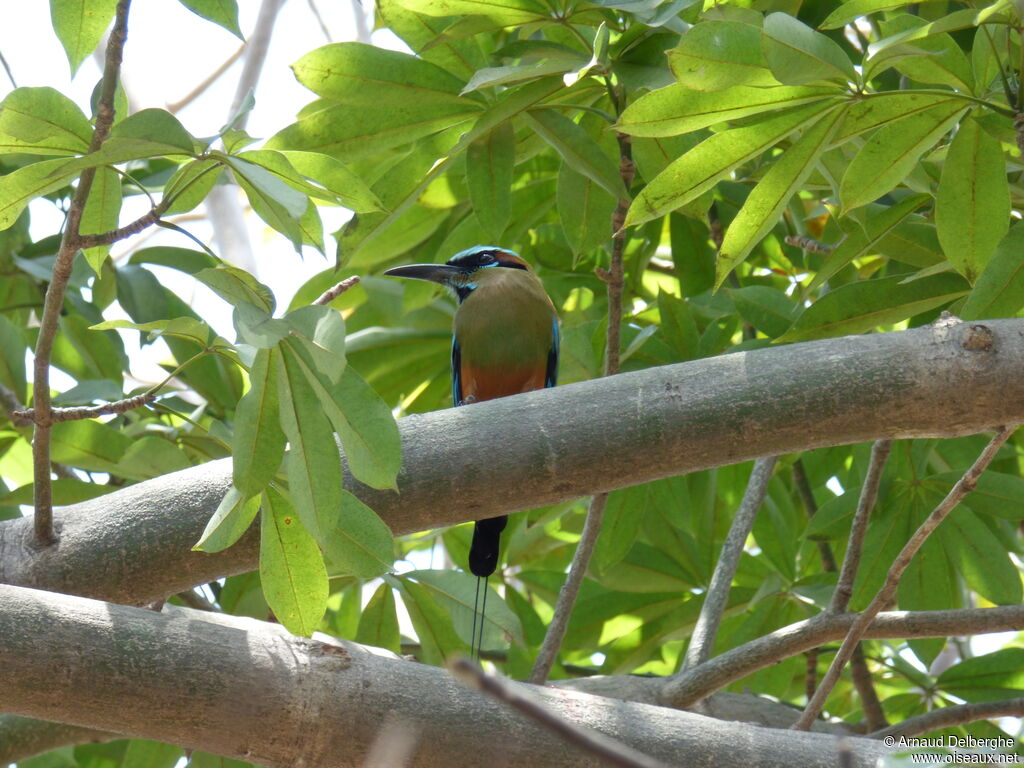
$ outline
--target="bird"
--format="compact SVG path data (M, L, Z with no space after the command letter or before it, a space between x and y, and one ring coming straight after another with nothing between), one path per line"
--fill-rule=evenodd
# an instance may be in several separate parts
M453 323L451 355L452 396L455 407L554 386L557 382L559 351L559 324L557 312L543 285L528 263L515 252L502 247L478 245L458 252L444 264L415 264L390 268L383 275L434 282L448 288L458 301ZM508 515L504 515L475 522L468 562L470 572L477 577L477 602L479 598L480 580L484 580L484 602L481 610L480 639L482 643L487 591L486 580L497 568L501 534L508 522ZM479 657L479 647L476 643L476 608L474 604L473 646Z

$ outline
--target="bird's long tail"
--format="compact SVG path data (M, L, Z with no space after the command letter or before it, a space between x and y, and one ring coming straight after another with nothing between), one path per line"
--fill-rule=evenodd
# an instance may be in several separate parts
M482 647L485 627L488 578L496 569L500 547L500 535L507 525L508 515L476 521L469 554L469 569L477 578L471 644L471 652L478 660ZM483 581L482 600L481 599L481 580Z

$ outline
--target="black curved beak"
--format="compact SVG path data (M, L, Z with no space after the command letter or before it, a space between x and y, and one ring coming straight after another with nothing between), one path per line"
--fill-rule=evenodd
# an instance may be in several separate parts
M461 269L447 264L414 264L390 268L382 273L386 275L428 281L444 285L449 285L455 276L461 274Z

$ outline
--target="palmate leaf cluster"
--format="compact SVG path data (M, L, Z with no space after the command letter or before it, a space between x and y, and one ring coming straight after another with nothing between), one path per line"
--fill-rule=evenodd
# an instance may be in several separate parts
M515 249L535 266L562 316L561 383L599 376L609 308L597 269L609 266L613 214L621 199L627 207L622 367L626 371L794 341L922 325L947 309L967 319L1018 316L1024 304L1020 163L1015 131L1022 23L1015 5L888 1L703 3L686 0L380 0L376 21L403 41L408 53L346 42L314 49L294 64L295 78L315 95L293 122L261 144L228 124L217 137L195 137L163 109L119 115L108 142L90 155L91 120L52 88L17 89L0 104L0 382L24 400L29 393L23 364L58 238L30 239L26 204L42 196L63 205L83 168L99 168L82 232L113 230L125 195L157 194L163 216L195 210L215 184L236 180L257 215L298 248L321 249L335 259L284 308L251 276L194 247L147 247L113 263L106 248L88 249L76 263L52 363L77 382L56 404L89 404L131 395L121 328L166 341L176 382L149 407L112 418L56 425L53 460L78 471L55 482L55 499L63 505L230 453L235 482L198 546L213 551L230 545L261 514L261 569L211 586L221 609L265 619L270 611L296 633L322 630L438 663L469 648L475 581L464 568L471 534L469 525L392 540L381 520L342 486L335 434L355 478L378 489L396 486L397 432L388 409L417 414L450 405L448 362L453 302L429 285L379 277L393 264L444 260L463 247L491 243ZM673 673L679 665L750 466L739 464L615 492L554 674ZM841 560L868 459L867 445L816 450L780 461L733 586L716 654L819 612L827 605L837 576L822 565L822 542ZM901 611L1021 602L1020 538L1024 490L1018 446L1012 441L911 565L897 596ZM484 651L514 678L528 674L582 526L581 500L512 516L488 604ZM850 608L867 605L898 550L985 444L975 438L898 442L886 470ZM865 645L885 713L893 722L956 701L985 701L1022 695L1020 644L961 661L934 675L926 671L946 643L940 639ZM234 305L235 342L222 338L157 277L166 267L190 275ZM0 502L8 517L31 500L27 429L2 423L0 474L14 480ZM806 683L806 659L788 658L730 686L801 703ZM829 700L828 711L856 723L863 715L851 682L844 680ZM341 205L356 213L332 238L324 236L318 206ZM354 273L363 281L325 308L310 305L322 291ZM196 12L237 31L237 19L214 15L231 4L189 2ZM54 11L55 29L85 32L87 17ZM407 609L415 638L400 630L399 602ZM132 320L103 320L115 300ZM958 731L991 736L996 726L978 723ZM64 42L73 67L85 56ZM636 170L629 190L622 182L624 166Z

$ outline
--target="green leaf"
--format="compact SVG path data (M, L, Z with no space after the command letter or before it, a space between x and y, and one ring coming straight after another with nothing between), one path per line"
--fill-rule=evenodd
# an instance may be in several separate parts
M974 81L971 63L956 41L948 34L938 34L913 43L905 43L887 48L881 55L872 58L870 76L875 78L892 64L900 73L918 82L943 84L967 93L972 92ZM882 22L882 34L887 35L924 26L928 22L915 15L903 14Z
M453 571L429 570L418 570L403 574L401 578L413 580L425 588L434 599L448 611L459 637L468 645L471 641L474 600L477 579L470 574ZM487 610L483 620L483 634L482 647L486 649L505 647L509 639L517 643L522 643L522 628L518 617L492 588L488 586Z
M123 379L122 370L127 367L123 346L116 334L89 331L89 322L81 315L69 313L60 318L60 332L54 340L54 364L79 380L86 379L109 379L119 386Z
M557 186L557 205L560 223L567 242L574 255L587 254L611 240L611 217L618 204L616 199L591 179L578 173L567 163L563 163L558 173Z
M873 13L890 10L915 4L914 0L846 0L819 24L819 29L834 29L842 27L858 18ZM934 1L936 0L924 0L924 2Z
M427 588L411 580L386 577L402 590L404 604L407 609L415 631L422 647L422 652L418 657L425 663L442 666L447 656L453 652L469 652L469 644L462 641L453 628L451 618L431 595Z
M965 502L973 512L1014 521L1024 520L1024 478L1014 475L988 470L978 477L975 488L965 497ZM934 475L931 479L942 483L944 491L948 491L961 475L958 471Z
M298 225L298 221L306 211L309 204L308 196L294 189L264 168L236 157L227 158L227 163L233 170L239 183L257 214L270 226L290 239L297 249L301 246L302 238Z
M239 38L244 39L239 26L237 0L179 0L184 6L199 16L219 25Z
M121 176L111 168L98 168L82 214L80 229L80 234L100 234L117 229L122 202ZM98 246L84 250L84 255L95 273L99 276L102 263L109 253L110 246Z
M136 112L117 123L111 130L108 141L119 143L123 142L126 147L133 142L139 147L148 146L168 154L179 152L191 154L195 148L195 141L176 117L166 110L149 108Z
M346 366L345 353L346 334L344 321L341 314L330 307L311 305L292 310L283 319L318 371L326 376L331 387L336 386Z
M321 544L326 558L333 568L358 578L369 579L391 570L394 562L394 540L390 529L372 509L346 490L341 490L341 506L326 508L320 516Z
M506 25L519 25L551 20L550 11L539 2L532 0L399 0L399 4L407 9L426 16L484 16Z
M151 271L139 265L129 264L115 268L119 302L122 307L135 322L140 323L152 322L168 316L168 293Z
M131 445L131 439L117 429L95 420L81 420L54 424L52 431L51 457L52 461L88 471L110 472Z
M961 29L978 27L988 22L996 22L1010 6L1009 0L997 0L989 6L980 10L969 8L949 13L926 25L901 32L876 41L868 46L868 59L865 65L866 69L870 69L872 59L880 55L890 47Z
M346 367L338 383L333 383L300 355L295 362L305 375L308 385L340 438L349 468L357 479L373 487L397 489L396 479L401 459L401 449L397 425L389 408L351 366ZM287 344L296 343L289 338Z
M722 243L716 268L716 287L721 285L730 272L744 260L765 234L775 226L782 211L813 170L818 158L826 148L833 132L841 121L845 109L840 108L823 116L806 128L801 136L775 162L751 192L728 228Z
M987 525L965 506L960 506L952 511L939 528L942 543L950 558L958 564L958 569L968 587L998 606L1020 604L1022 597L1022 587L1019 571L1010 558L1005 546L992 532Z
M163 110L147 109L134 114L114 125L108 138L98 150L67 162L63 171L76 174L87 168L114 164L154 157L191 155L197 152L195 142L173 115Z
M194 273L195 278L206 285L231 305L248 303L269 313L273 312L275 304L272 292L248 272L226 264L221 264L214 268L206 268Z
M786 111L750 125L729 129L713 135L675 160L644 187L631 204L626 221L627 226L641 224L664 215L694 200L712 188L740 165L760 155L832 107L831 102L822 102Z
M973 119L966 119L960 125L947 153L936 198L935 219L940 243L953 266L973 284L986 267L991 256L1009 228L1011 204L1006 165L999 140L988 133Z
M328 44L304 55L292 68L298 81L320 96L342 104L356 107L385 105L400 106L412 104L431 105L439 103L452 103L467 107L467 101L458 95L466 84L441 67L412 55L357 42Z
M308 115L279 132L266 143L265 149L312 151L326 153L345 161L354 161L371 154L401 146L467 121L480 114L481 107L474 102L465 100L459 103L400 104L369 105L357 108L346 105L331 106Z
M55 159L30 164L0 177L0 231L7 229L15 223L27 205L34 199L64 187L77 173L73 170L68 170L69 161L65 159Z
M515 159L515 138L511 121L501 124L469 145L466 154L466 181L473 210L477 220L492 242L499 241L508 222L511 211L511 189Z
M617 165L586 132L582 127L553 109L535 109L523 114L531 128L559 153L563 160L579 173L593 180L617 199L626 195Z
M342 163L333 157L317 152L284 151L282 153L296 171L320 185L329 192L337 202L357 213L363 213L384 210L384 206L363 180L357 176ZM313 197L321 198L314 193Z
M940 104L916 114L900 118L886 124L871 136L849 165L840 185L840 195L844 209L848 210L871 202L890 191L907 177L917 164L920 157L933 146L958 120L966 108L963 103Z
M877 213L866 218L864 225L854 227L827 257L813 278L809 287L813 289L823 284L853 260L860 258L872 252L880 242L913 212L931 200L930 196L924 193L911 195Z
M788 13L778 12L769 15L765 18L762 36L762 49L772 73L780 82L790 85L797 85L820 80L835 80L845 85L848 81L857 82L859 77L848 57L836 42L806 25Z
M851 104L847 111L845 119L833 138L833 146L838 146L856 136L884 125L898 119L921 114L933 107L963 105L963 99L954 93L927 93L911 91L886 91L872 94L863 94L861 99Z
M867 332L879 326L896 323L918 314L947 304L968 292L969 287L960 275L943 273L904 284L904 275L856 282L844 285L824 295L799 316L789 331L777 341L793 342Z
M679 83L695 91L718 91L739 85L765 87L779 84L771 72L762 50L760 28L748 24L730 21L709 20L695 25L684 34L678 46L667 52L670 67Z
M98 497L115 490L112 486L68 478L57 478L51 482L52 503L56 506L67 506ZM0 507L23 505L32 505L34 501L34 483L29 483L13 490L0 494Z
M648 502L649 490L648 485L641 485L611 492L608 496L605 512L593 555L592 566L599 575L623 559L636 542L642 518Z
M81 64L98 46L114 15L117 0L50 0L50 9L53 28L64 49L68 59L72 75L76 72Z
M735 289L730 289L729 294L742 318L756 329L771 338L783 335L792 324L796 308L794 303L783 291L766 286L753 285Z
M679 85L670 85L642 96L623 112L615 129L636 136L669 136L691 132L727 121L827 99L836 100L841 93L836 86L784 86L772 88L760 88L742 85L711 93L701 93Z
M73 155L87 152L91 140L92 128L88 120L75 103L59 92L49 87L22 87L11 91L0 103L0 154L17 153L28 153L38 155Z
M320 551L315 540L303 527L290 502L271 485L263 494L259 572L264 596L278 621L292 633L309 637L317 629L326 611L329 590L327 574Z
M320 521L340 509L342 501L342 476L340 459L336 443L317 396L304 375L302 359L293 347L291 340L284 340L281 345L281 358L278 370L279 413L282 427L291 447L286 461L290 492L305 527L318 542L326 544Z
M386 649L396 653L401 653L400 633L395 600L391 586L383 582L377 589L365 607L360 618L355 639L358 643Z
M247 497L231 485L214 514L208 522L198 542L193 546L194 550L210 552L222 551L237 542L250 526L260 508L260 496Z
M169 320L159 320L146 323L137 323L124 320L111 320L89 326L89 330L111 330L123 328L133 329L148 333L148 341L164 336L179 338L191 341L203 348L215 346L227 346L226 342L215 335L212 329L205 323L193 317L176 317Z
M556 57L526 64L484 68L477 71L466 85L462 92L466 94L497 86L507 85L530 81L545 76L555 74L563 74L576 71L588 63L588 58L578 55L556 56Z
M24 394L26 383L25 361L27 341L21 329L16 326L4 315L0 315L0 383L20 396Z
M939 676L937 682L941 689L968 702L982 702L1004 700L1024 696L1024 647L1009 647L981 656L966 659L948 669Z
M205 252L176 247L163 246L146 247L133 252L129 259L131 264L148 263L163 266L193 275L207 268L216 268L220 263L216 258Z
M965 320L1017 316L1024 304L1024 223L1016 222L1011 227L980 275L959 314Z
M223 163L210 157L191 161L179 167L167 182L164 189L164 200L172 201L162 213L166 216L191 211L204 201L223 173Z
M235 426L232 444L233 485L248 496L254 496L261 492L277 472L284 456L286 439L280 425L279 417L277 383L277 357L279 353L272 349L259 349L250 372L250 390L239 402L235 416Z

